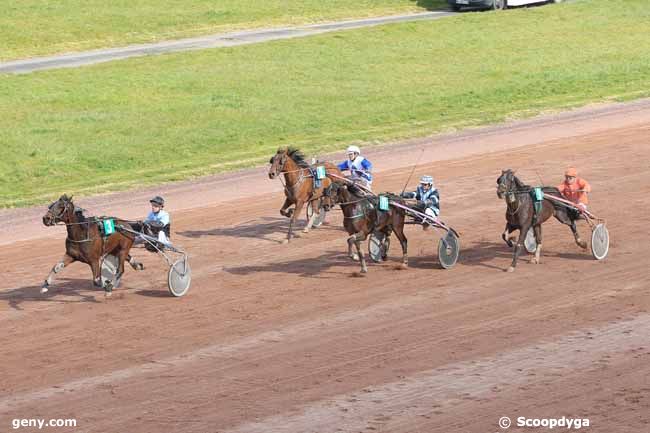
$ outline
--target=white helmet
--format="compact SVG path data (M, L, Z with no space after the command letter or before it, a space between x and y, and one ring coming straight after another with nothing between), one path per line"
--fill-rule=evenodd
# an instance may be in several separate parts
M346 153L349 154L355 153L357 154L361 154L360 148L358 146L354 145L350 145L346 150Z
M427 184L432 186L433 187L434 182L432 177L433 176L425 175L421 177L420 182L422 184Z

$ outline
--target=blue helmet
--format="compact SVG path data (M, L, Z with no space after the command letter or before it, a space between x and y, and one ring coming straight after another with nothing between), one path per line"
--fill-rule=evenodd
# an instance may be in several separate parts
M432 188L434 184L433 176L425 175L421 177L420 182L422 184L426 184L431 185Z

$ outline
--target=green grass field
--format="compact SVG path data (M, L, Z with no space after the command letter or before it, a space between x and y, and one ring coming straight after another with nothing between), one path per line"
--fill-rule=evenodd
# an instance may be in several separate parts
M369 143L500 121L508 117L529 116L545 110L579 106L595 101L631 99L650 95L650 48L646 36L650 15L645 0L612 0L607 2L587 1L494 13L467 14L437 21L392 25L294 40L129 60L88 67L17 76L0 76L0 141L3 153L0 163L0 207L18 206L48 201L61 193L88 194L220 172L265 163L278 146L294 144L311 154L343 148L349 142Z
M421 11L444 7L444 0L197 0L192 1L152 0L129 1L125 0L60 0L56 1L36 0L0 0L0 61L39 55L148 42L266 26L292 25L339 19Z

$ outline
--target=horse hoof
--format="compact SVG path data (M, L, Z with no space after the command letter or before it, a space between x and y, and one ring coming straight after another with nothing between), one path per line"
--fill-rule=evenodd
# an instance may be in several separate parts
M510 273L514 272L515 268L512 266L511 266L507 268L506 272Z
M304 230L303 228L303 233L309 233L310 230L306 228Z
M531 258L529 263L532 264L538 264L538 263L537 259L533 258Z
M583 241L579 240L581 241L578 241L578 246L583 249L587 249L587 242Z
M354 261L358 261L359 259L359 255L355 254L349 257Z
M362 268L361 271L362 274L366 274L368 271L368 269L366 268Z
M43 287L40 289L40 293L43 294L48 292L50 290L46 287Z

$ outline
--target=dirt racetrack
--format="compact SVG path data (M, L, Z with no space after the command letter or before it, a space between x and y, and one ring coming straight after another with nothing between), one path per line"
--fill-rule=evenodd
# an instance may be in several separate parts
M514 426L517 418L589 418L589 433L644 433L650 431L650 272L648 214L650 207L650 103L646 101L631 113L623 105L603 114L550 118L465 133L460 141L450 135L426 145L430 154L414 176L429 173L435 177L442 199L442 218L462 234L460 263L450 271L437 267L435 233L408 226L410 270L396 270L400 254L394 242L390 262L371 265L367 277L354 276L359 266L346 258L340 211L331 213L328 225L283 246L286 221L278 215L283 193L261 171L235 194L227 183L199 193L196 207L174 212L173 241L190 251L194 282L187 297L173 300L166 293L163 263L157 257L138 252L148 269L137 273L129 269L111 301L91 287L88 267L77 263L62 272L49 295L39 295L40 283L63 251L63 228L50 229L45 237L39 226L42 209L2 213L3 230L11 232L0 246L0 432L11 431L13 418L76 418L77 428L49 428L41 431L133 433L182 432L280 432L495 433L501 416L509 416L514 424L508 431L548 431ZM606 218L612 241L608 259L598 263L574 244L569 230L555 221L545 224L542 265L529 265L525 256L514 274L504 273L512 253L499 238L504 224L504 203L496 198L495 181L502 168L512 167L528 183L557 184L567 163L575 163L592 185L591 211ZM379 170L374 190L400 191L424 140L400 151L396 146L376 153ZM134 201L123 207L127 217L147 209ZM110 207L110 198L87 199L97 208ZM492 140L500 146L485 146L485 140Z

